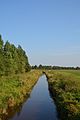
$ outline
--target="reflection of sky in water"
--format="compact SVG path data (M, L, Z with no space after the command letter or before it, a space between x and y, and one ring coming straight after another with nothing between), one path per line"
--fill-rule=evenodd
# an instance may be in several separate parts
M9 120L58 120L57 118L57 114L55 105L49 94L48 88L48 84L45 76L44 74L39 80L33 89L32 93L31 94L29 99L24 103L21 111L17 113L16 114L12 119Z

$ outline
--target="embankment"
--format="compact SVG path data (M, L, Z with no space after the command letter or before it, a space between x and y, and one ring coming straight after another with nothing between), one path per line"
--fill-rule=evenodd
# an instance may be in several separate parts
M57 70L58 71L51 70L53 71L45 71L46 75L47 75L49 87L50 93L51 93L53 98L55 101L57 108L59 112L59 117L60 115L61 120L80 120L80 71L75 70L77 71L66 70L68 71L64 70L59 71Z
M23 102L25 97L27 98L29 95L33 87L36 83L39 77L42 73L39 69L39 72L38 70L34 70L23 74L14 75L14 76L11 75L7 77L4 77L0 78L0 120L1 120L4 115L8 115L8 110L14 107L19 105Z

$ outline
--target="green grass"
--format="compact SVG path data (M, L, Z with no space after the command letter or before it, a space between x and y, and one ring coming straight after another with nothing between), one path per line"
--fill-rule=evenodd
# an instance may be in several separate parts
M55 100L57 107L58 108L61 120L80 120L80 71L78 70L54 70L50 71L46 71L46 73L49 79L48 78L49 88Z
M8 114L7 112L7 108L8 109L12 107L17 106L24 101L24 97L27 96L25 97L29 96L30 93L33 87L37 81L40 75L41 75L41 71L35 70L29 72L28 73L20 74L12 76L11 75L7 77L1 77L0 80L0 120L1 120L1 116L4 114Z

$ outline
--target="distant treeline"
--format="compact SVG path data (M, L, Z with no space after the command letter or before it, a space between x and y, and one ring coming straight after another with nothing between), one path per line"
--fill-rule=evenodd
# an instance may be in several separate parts
M44 65L46 66L40 64L39 66L35 65L36 66L32 66L32 69L39 69L52 70L80 70L80 67L66 67L54 66L48 66Z
M14 74L26 72L30 70L30 66L28 60L28 58L25 52L20 45L17 47L16 48L14 44L10 44L7 40L5 44L4 43L0 34L0 76L12 74Z

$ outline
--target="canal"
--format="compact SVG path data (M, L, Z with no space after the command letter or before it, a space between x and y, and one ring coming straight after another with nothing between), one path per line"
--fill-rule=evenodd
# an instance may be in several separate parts
M19 112L16 112L13 117L8 120L58 120L56 107L54 102L50 95L48 88L48 84L47 79L45 75L42 75L39 79L37 83L34 87L31 93L29 99L24 102Z

